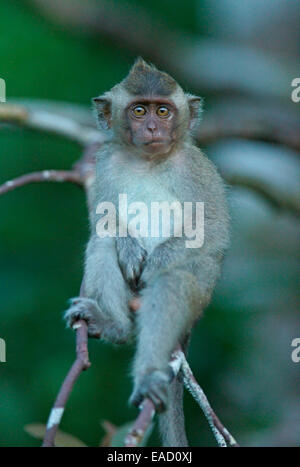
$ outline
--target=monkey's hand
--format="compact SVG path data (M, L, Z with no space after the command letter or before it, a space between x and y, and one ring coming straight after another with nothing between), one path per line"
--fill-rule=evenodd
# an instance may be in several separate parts
M144 398L150 398L154 405L157 412L161 412L165 410L167 405L168 391L168 386L171 380L171 374L167 372L160 370L154 370L142 376L139 380L135 385L135 387L129 401L132 405L139 406Z
M150 255L146 259L141 275L139 282L139 289L143 289L149 282L153 276L155 276L158 272L171 267L181 261L185 261L187 253L184 243L185 237L173 237L158 245Z
M65 312L64 317L68 326L72 328L76 321L81 319L86 321L88 326L88 333L89 337L97 338L101 338L117 344L122 344L128 340L130 334L130 330L125 322L123 326L120 324L115 322L104 314L95 300L83 297L77 297L70 300L70 308Z
M147 256L147 252L140 244L137 239L130 236L122 238L118 237L116 240L116 245L119 265L125 280L133 289L137 288L138 281L142 272L145 260Z

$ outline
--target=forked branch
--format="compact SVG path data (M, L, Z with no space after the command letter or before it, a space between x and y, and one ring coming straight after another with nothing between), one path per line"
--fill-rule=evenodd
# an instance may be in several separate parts
M173 373L174 378L178 377L180 372L183 378L184 385L189 391L199 405L203 412L216 439L218 446L223 447L239 447L237 442L221 422L210 405L208 400L204 392L195 378L183 352L181 349L174 351L170 363ZM135 447L140 444L152 420L155 413L154 405L150 399L145 399L141 405L140 409L140 413L130 430L125 439L125 447Z

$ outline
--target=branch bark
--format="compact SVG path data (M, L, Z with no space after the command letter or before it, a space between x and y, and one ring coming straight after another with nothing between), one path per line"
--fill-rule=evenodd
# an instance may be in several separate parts
M64 412L65 407L75 383L82 371L88 369L91 365L89 361L87 342L88 335L87 334L87 325L85 321L80 320L73 326L76 331L76 350L77 356L62 385L54 404L49 416L45 435L42 447L55 447L55 436Z
M238 443L221 422L210 405L208 400L203 390L195 378L187 361L182 351L180 351L179 359L181 357L181 370L183 377L185 387L187 388L199 405L203 412L206 418L218 444L221 447L239 447Z
M92 126L86 126L76 121L76 118L73 118L49 111L24 105L12 104L1 104L0 109L0 121L20 126L37 131L50 133L63 136L84 146L98 142L100 143L105 141L105 135L102 133ZM44 105L47 109L47 104Z
M44 171L27 174L6 182L2 185L0 185L0 195L4 194L17 188L31 183L52 182L58 182L60 183L65 182L69 182L77 184L82 186L82 178L79 172L75 170L70 170L66 171L60 170L44 170Z
M183 352L180 348L173 352L169 366L172 368L174 378L178 377L179 373L182 374L185 387L187 388L201 408L207 420L219 447L239 447L238 443L221 422L210 405L205 393L196 380ZM130 430L125 439L125 447L137 447L141 442L155 414L155 409L154 405L150 399L145 399L141 405L140 409L140 413Z

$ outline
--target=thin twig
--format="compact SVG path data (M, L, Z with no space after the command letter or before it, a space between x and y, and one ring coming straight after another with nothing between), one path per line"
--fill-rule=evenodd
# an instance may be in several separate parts
M75 383L82 371L89 369L90 365L88 354L87 339L87 325L85 321L79 320L73 327L76 331L76 350L77 356L62 385L49 416L47 424L46 432L43 443L43 447L54 447L55 436L65 409L65 407Z
M0 186L0 195L4 194L17 188L31 183L50 182L71 182L77 184L82 185L82 181L81 176L79 172L75 170L43 170L43 171L26 174L12 180L10 180L1 185Z
M234 438L223 425L219 419L210 405L208 400L204 392L195 378L187 361L185 356L182 351L179 351L181 360L181 370L183 377L185 387L187 388L197 402L201 408L207 420L219 446L222 447L240 447Z

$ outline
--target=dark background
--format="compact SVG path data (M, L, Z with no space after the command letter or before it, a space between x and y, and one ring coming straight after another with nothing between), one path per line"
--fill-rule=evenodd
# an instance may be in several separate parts
M233 101L247 109L255 103L299 116L300 103L291 103L291 80L299 76L300 10L298 3L274 0L237 2L228 0L185 1L175 0L112 2L114 13L124 9L136 15L132 22L121 16L120 24L131 31L131 41L121 41L117 31L98 31L58 19L54 1L1 1L0 76L6 80L8 103L16 99L42 99L81 104L89 108L92 97L106 91L125 76L135 57L140 54L171 73L190 91L205 97L206 112L225 103L229 115L238 117ZM299 212L274 206L262 195L244 186L228 188L232 215L232 243L214 299L194 332L189 357L191 367L217 413L242 446L283 445L295 446L300 444L300 366L291 361L291 340L300 336L299 301ZM45 423L57 391L74 357L74 334L66 328L61 316L68 299L78 293L82 274L84 248L88 237L87 213L83 190L72 184L37 184L23 187L0 197L0 278L1 316L0 337L5 339L7 347L7 363L0 363L0 446L37 446L41 443L24 432L24 425L36 422ZM133 349L91 341L89 346L92 368L80 377L70 398L61 428L91 446L97 446L104 435L100 422L105 419L118 426L136 418L137 411L129 407L127 401L131 391L130 365ZM266 180L282 197L293 196L299 208L299 153L280 144L237 138L226 138L207 145L203 148L219 167ZM67 169L81 155L78 145L63 138L7 126L0 129L0 184L21 174L44 169ZM215 446L215 441L201 412L192 398L186 393L185 402L187 432L192 446ZM108 3L75 1L72 8L92 6L109 9ZM170 41L168 57L165 53L167 31L175 32L182 43ZM158 49L153 50L138 39L150 36ZM149 29L144 32L139 29L144 21L149 23ZM149 445L157 445L157 434L153 433ZM47 8L51 3L54 9L50 14ZM183 50L189 46L190 56Z

